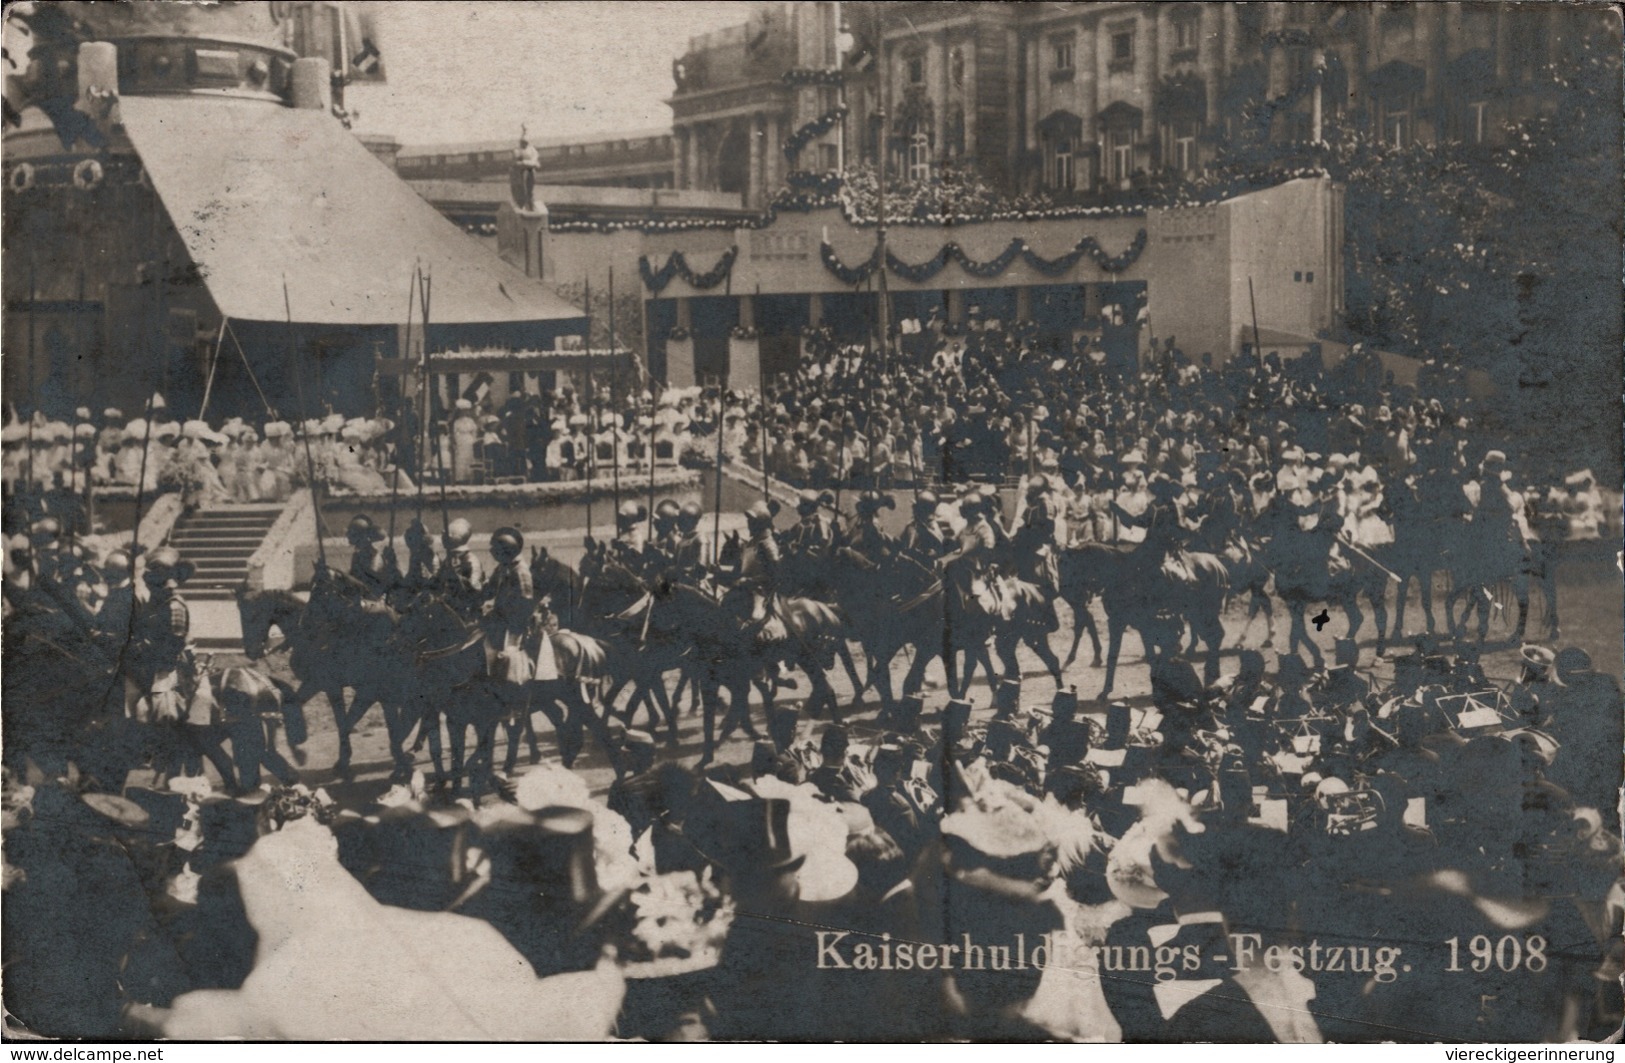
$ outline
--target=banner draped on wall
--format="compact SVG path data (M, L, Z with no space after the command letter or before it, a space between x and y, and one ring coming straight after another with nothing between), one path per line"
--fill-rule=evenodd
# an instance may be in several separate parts
M929 281L952 261L957 261L968 274L978 278L991 278L1000 275L1019 257L1035 270L1048 276L1057 276L1066 272L1085 256L1089 256L1099 268L1108 273L1120 272L1135 263L1147 244L1147 231L1141 228L1127 249L1115 256L1109 255L1092 236L1085 236L1069 251L1054 259L1047 259L1037 254L1019 237L1013 238L1009 245L994 258L979 262L970 258L956 242L949 242L935 255L921 263L911 264L902 261L888 250L886 257L886 268L904 279L918 284ZM865 261L855 266L849 266L841 262L831 245L826 242L820 245L821 259L826 269L844 284L853 286L866 282L879 266L879 246Z
M679 276L695 290L708 290L722 283L728 276L738 253L737 245L729 248L709 271L702 273L694 273L681 251L673 251L664 265L657 270L653 269L647 256L639 256L639 268L641 277L646 288L657 296L675 276Z

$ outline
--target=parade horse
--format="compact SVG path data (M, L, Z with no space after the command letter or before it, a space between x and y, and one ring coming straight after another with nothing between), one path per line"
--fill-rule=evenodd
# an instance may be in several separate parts
M607 711L612 709L622 690L631 688L622 718L630 726L640 706L647 709L653 732L664 722L669 744L675 745L678 739L678 714L666 687L666 674L686 670L693 632L684 626L683 618L668 608L658 592L665 588L649 588L644 579L614 557L608 544L588 539L579 577L572 585L568 567L554 561L551 585L574 589L575 605L568 610L575 615L579 628L608 644L610 683L602 698Z
M839 660L844 663L856 693L864 687L845 642L850 630L848 611L835 604L800 594L778 594L771 603L748 589L736 586L721 594L717 603L728 623L712 624L709 652L695 655L706 662L705 681L714 693L719 684L731 691L729 720L741 719L749 733L748 715L739 717L747 690L737 670L743 664L743 673L763 692L765 705L770 705L789 668L798 669L807 675L811 690L805 707L809 715L817 715L827 708L835 722L841 722L839 703L825 673ZM738 566L745 548L737 530L724 538L718 553L718 568L727 570ZM726 663L726 655L731 652L739 658L733 666ZM730 729L725 721L724 736Z
M872 572L846 559L837 559L839 602L866 657L867 679L863 689L873 685L887 711L896 706L889 665L901 651L913 654L903 685L903 695L911 696L923 686L926 668L932 660L942 658L950 696L959 696L957 659L962 656L969 662L980 660L990 677L994 674L984 638L978 642L956 638L970 629L950 626L947 617L947 591L940 574L906 554L896 553Z
M1445 566L1446 529L1455 521L1435 519L1428 509L1437 507L1439 503L1424 504L1417 487L1409 482L1400 481L1389 485L1384 493L1392 513L1395 541L1379 552L1378 558L1392 573L1397 583L1391 640L1397 642L1404 638L1404 624L1409 586L1414 579L1419 585L1427 634L1435 634L1436 624L1433 608L1434 573Z
M289 740L297 752L306 735L302 708L318 694L324 694L330 707L339 741L335 772L347 778L351 770L351 734L373 704L380 706L398 763L408 724L401 714L400 676L386 664L385 646L394 629L394 617L382 604L346 602L318 579L309 602L291 590L265 589L254 582L245 582L235 589L245 656L251 661L261 661L269 652L289 651L289 667L298 683L287 707ZM274 650L270 646L273 631L281 633L284 642ZM354 690L353 701L346 702L345 689Z
M1477 613L1476 637L1480 644L1487 639L1493 612L1504 609L1506 604L1499 590L1508 586L1516 602L1518 613L1512 641L1521 641L1526 630L1529 605L1529 588L1533 568L1531 552L1519 538L1510 523L1497 527L1478 526L1476 521L1455 524L1443 554L1451 583L1445 604L1446 627L1457 641L1466 638L1470 618ZM1455 606L1464 600L1459 617Z
M993 645L1007 678L1020 679L1021 671L1016 655L1017 644L1025 644L1039 657L1060 690L1062 683L1062 665L1047 641L1057 625L1052 594L1045 591L1039 584L1017 577L997 577L999 584L993 609L994 618Z
M500 722L506 732L505 776L514 773L521 738L529 732L533 763L539 758L530 716L540 710L553 725L562 763L570 768L583 749L583 728L590 729L618 774L621 768L616 746L582 689L600 684L606 675L607 648L596 639L568 630L544 631L533 628L520 642L526 661L535 661L545 638L554 674L539 676L529 671L506 678L491 675L485 633L478 624L467 621L440 596L421 592L400 615L393 643L413 681L406 687L406 709L419 728L419 743L428 742L437 779L465 789L476 799L495 786L495 729ZM449 764L443 760L440 732L443 723L450 748ZM473 757L466 756L468 731L476 736Z
M848 647L847 640L858 636L851 621L856 615L847 600L855 588L849 581L860 578L858 567L838 549L827 557L786 555L780 569L781 603L795 644L785 660L790 667L799 667L807 674L812 688L805 707L810 716L819 717L827 710L837 724L841 719L838 700L824 673L839 663L844 667L855 695L866 687ZM729 567L736 565L744 547L737 532L731 533L722 544L720 564Z
M1196 639L1206 646L1203 681L1210 684L1218 679L1220 650L1223 640L1222 610L1228 589L1228 578L1224 563L1212 554L1197 552L1183 553L1191 574L1189 579L1172 574L1165 566L1150 566L1132 550L1122 550L1106 545L1086 545L1074 548L1087 562L1080 569L1091 574L1095 592L1101 599L1107 616L1108 642L1105 679L1101 698L1111 695L1124 632L1131 627L1139 633L1149 662L1180 651L1187 622Z

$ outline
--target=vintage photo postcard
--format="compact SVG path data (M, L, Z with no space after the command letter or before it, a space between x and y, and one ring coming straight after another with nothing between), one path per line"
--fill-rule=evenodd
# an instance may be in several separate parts
M750 1041L1573 1044L1618 1038L1625 962L1621 828L1625 591L1622 518L1621 11L1611 4L1506 2L654 3L21 1L4 7L3 288L3 1034L8 1041Z

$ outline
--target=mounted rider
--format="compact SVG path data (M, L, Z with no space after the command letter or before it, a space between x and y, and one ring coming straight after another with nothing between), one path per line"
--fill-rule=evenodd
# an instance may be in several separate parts
M1477 563L1492 572L1513 572L1524 559L1530 534L1525 522L1523 496L1509 487L1511 476L1505 453L1499 450L1489 450L1480 464L1478 479L1464 485L1463 492L1471 508L1469 522L1464 530L1465 545L1475 553Z
M1010 553L1033 582L1045 590L1047 596L1053 597L1059 586L1058 562L1056 552L1058 540L1065 519L1062 505L1052 492L1052 486L1046 474L1040 473L1029 482L1026 488L1026 503L1021 516L1021 523L1011 540Z
M962 610L968 610L978 593L978 586L985 578L995 559L1000 540L988 518L988 502L978 491L973 490L960 501L959 508L965 523L956 548L938 559L937 563L953 593L949 599Z
M125 710L128 717L145 722L177 722L185 718L188 697L195 682L195 666L190 645L190 611L177 589L196 571L191 563L183 560L174 548L163 546L147 557L142 578L149 591L147 600L136 607L133 635L125 662Z
M352 518L347 529L346 537L353 550L350 561L348 574L363 597L380 601L394 589L398 580L398 574L392 565L387 564L379 550L378 543L386 538L386 533L375 525L371 518L364 514L359 514Z
M703 509L698 502L692 500L683 504L676 519L676 526L671 564L671 577L674 581L695 584L702 582L707 574L704 562L703 544L698 530L703 513Z
M479 591L482 614L480 623L485 637L486 674L490 678L509 683L522 684L530 678L528 663L521 644L529 631L537 607L529 567L521 563L524 544L523 535L514 527L502 527L491 534L489 546L494 565L489 577Z
M929 568L935 565L946 550L946 545L938 527L937 514L940 503L938 497L932 491L921 491L912 504L912 518L897 543L899 553Z
M877 571L890 560L898 545L878 524L878 515L881 509L895 509L895 501L891 495L870 490L862 493L856 501L855 515L849 528L842 536L842 544L836 547L836 554L868 573Z
M1142 576L1149 576L1161 570L1185 582L1194 582L1195 572L1185 550L1185 530L1177 501L1183 493L1183 487L1162 474L1157 474L1148 485L1152 501L1142 513L1134 514L1113 503L1112 508L1118 521L1126 526L1143 529L1144 537L1131 553Z
M678 519L681 513L681 507L674 499L664 498L655 506L653 522L654 536L650 546L662 562L669 563L675 554L678 532Z
M779 598L779 583L782 558L778 542L772 530L776 506L758 499L745 510L748 536L738 560L732 595L750 594L748 620L764 622L780 615Z
M629 500L621 504L616 514L616 537L609 545L610 557L619 565L641 580L647 580L651 567L651 553L646 535L647 509L643 503Z
M407 564L405 573L400 582L401 588L415 592L429 587L434 583L438 568L431 536L420 518L414 518L408 525L403 536L407 549Z
M457 518L449 523L441 539L446 551L435 579L436 589L453 610L466 619L473 619L479 612L482 601L480 593L484 582L483 567L470 546L472 528L465 518Z

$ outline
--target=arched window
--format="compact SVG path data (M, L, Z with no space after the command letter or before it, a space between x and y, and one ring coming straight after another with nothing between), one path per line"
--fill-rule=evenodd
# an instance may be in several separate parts
M949 66L951 82L954 88L963 88L965 81L965 61L963 49L959 47L953 47L949 54Z

